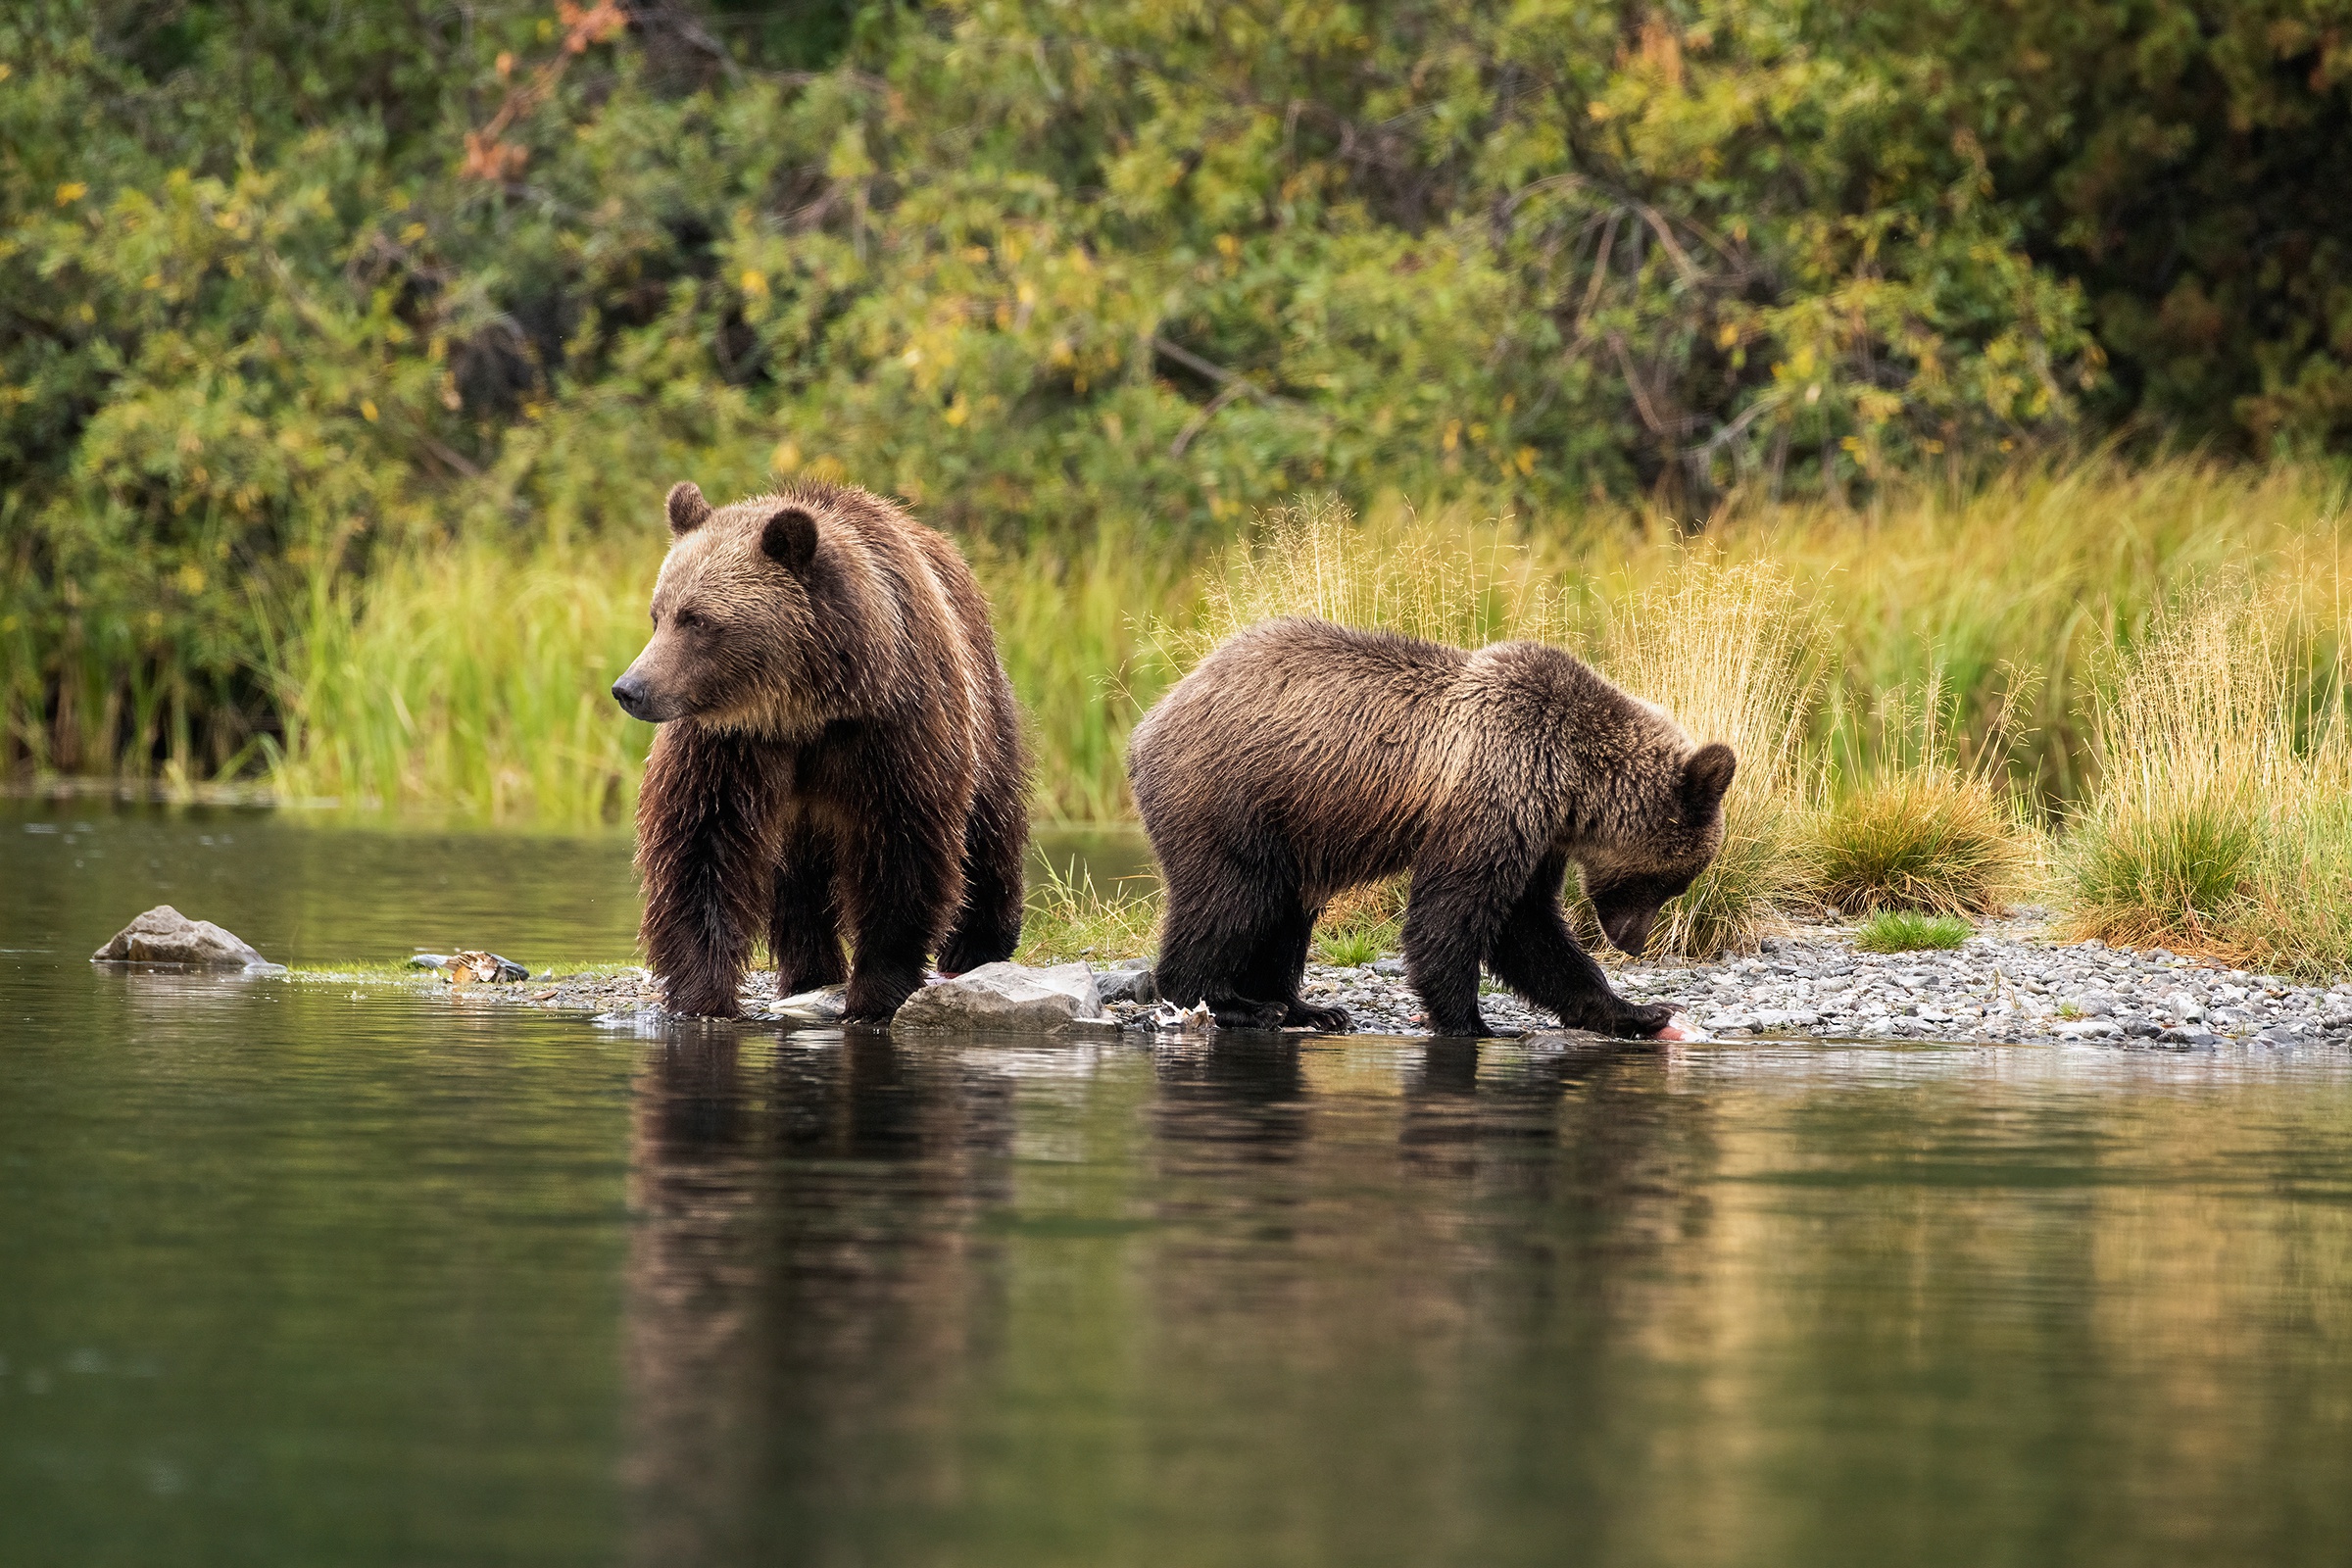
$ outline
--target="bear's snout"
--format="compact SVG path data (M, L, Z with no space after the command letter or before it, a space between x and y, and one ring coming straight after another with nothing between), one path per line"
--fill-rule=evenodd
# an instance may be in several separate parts
M632 671L622 675L612 687L612 694L618 705L631 716L651 721L655 718L652 712L652 695L645 681Z
M1603 931L1613 946L1630 956L1640 956L1646 948L1655 911L1638 906L1597 911Z

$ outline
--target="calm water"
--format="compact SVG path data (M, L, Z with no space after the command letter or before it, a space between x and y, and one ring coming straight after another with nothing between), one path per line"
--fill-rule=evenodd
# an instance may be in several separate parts
M1170 1050L699 1030L644 1040L561 1017L341 987L122 976L83 959L131 911L167 900L296 961L388 956L464 941L532 961L620 952L634 921L624 841L370 830L290 816L0 804L0 1564L1936 1564L2343 1561L2352 1544L2352 1061L2318 1052L2244 1062L2071 1049L1740 1044L1595 1057L1371 1039Z

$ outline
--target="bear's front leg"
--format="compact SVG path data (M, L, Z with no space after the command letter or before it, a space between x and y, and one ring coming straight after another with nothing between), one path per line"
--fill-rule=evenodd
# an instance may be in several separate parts
M840 880L854 934L855 955L845 999L845 1018L861 1022L886 1022L923 981L927 961L963 898L961 823L940 820L917 799L878 780L862 840L844 857L851 873Z
M1481 962L1501 920L1511 895L1501 889L1514 879L1511 868L1466 858L1452 863L1415 865L1403 931L1403 944L1408 979L1423 1001L1433 1035L1477 1038L1491 1033L1477 1004Z
M1488 958L1497 977L1525 998L1556 1013L1564 1025L1621 1038L1644 1038L1656 1035L1672 1018L1672 1008L1631 1002L1614 993L1600 967L1579 944L1565 922L1559 899L1568 867L1564 854L1546 854L1503 921Z
M666 986L666 1004L675 1013L724 1018L739 1014L738 987L758 930L771 908L786 764L763 743L673 722L659 729L649 758L639 803L637 861L647 899L641 933L651 968Z
M842 951L832 846L805 827L787 836L782 860L776 872L774 896L768 930L768 948L775 969L779 998L840 983L848 973Z

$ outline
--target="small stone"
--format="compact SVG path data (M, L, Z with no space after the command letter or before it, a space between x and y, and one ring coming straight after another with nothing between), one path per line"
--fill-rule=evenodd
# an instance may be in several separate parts
M1147 1004L1155 1001L1157 996L1153 971L1147 965L1138 961L1131 967L1124 964L1095 976L1099 994L1104 1004L1124 1003Z
M1405 975L1405 964L1401 958L1392 956L1378 959L1371 966L1373 972L1377 975L1390 978L1399 978Z
M168 904L143 912L92 955L92 961L127 961L214 969L283 971L239 938L212 922L188 919Z

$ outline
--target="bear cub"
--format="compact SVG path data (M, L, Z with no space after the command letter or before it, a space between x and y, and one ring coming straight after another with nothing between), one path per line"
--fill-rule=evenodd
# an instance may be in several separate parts
M1019 939L1027 828L1025 770L1016 702L997 657L984 598L956 547L889 503L856 487L810 483L713 510L693 483L676 484L665 503L672 541L652 597L652 641L612 689L624 710L658 724L637 811L638 864L647 897L641 937L673 1011L715 1017L736 1015L738 986L758 936L765 935L780 996L843 980L845 932L856 950L845 1000L850 1019L886 1020L920 983L930 954L951 972L1010 956Z
M1407 972L1439 1035L1486 1034L1477 1000L1482 962L1510 988L1572 1026L1627 1038L1656 1035L1672 1012L1619 998L1564 922L1560 892L1573 863L1610 942L1631 955L1642 951L1660 906L1685 890L1717 854L1736 758L1722 743L1698 746L1662 710L1620 690L1568 653L1533 643L1501 643L1475 652L1297 617L1263 623L1229 638L1145 716L1130 742L1130 781L1164 877L1167 909L1156 980L1161 997L1180 1005L1206 1003L1220 1026L1348 1028L1345 1011L1304 1004L1298 994L1314 923L1329 899L1348 888L1409 869L1412 883L1402 936Z

